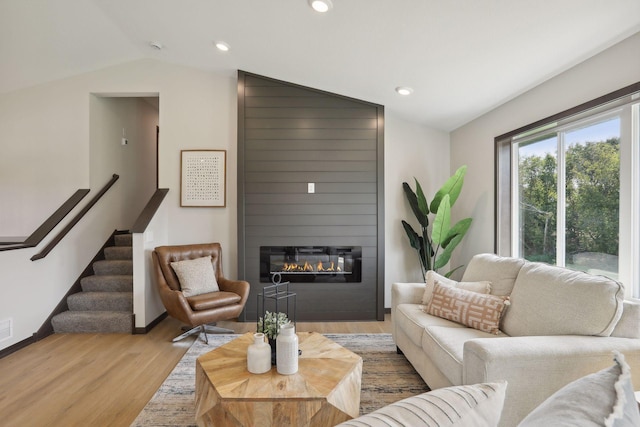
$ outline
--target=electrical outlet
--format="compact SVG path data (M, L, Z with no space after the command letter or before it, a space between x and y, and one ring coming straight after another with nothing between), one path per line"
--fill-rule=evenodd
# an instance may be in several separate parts
M315 193L315 183L308 183L308 193L310 194Z

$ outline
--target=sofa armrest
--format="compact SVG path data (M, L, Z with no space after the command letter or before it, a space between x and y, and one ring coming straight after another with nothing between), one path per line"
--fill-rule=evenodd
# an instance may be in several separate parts
M635 385L640 387L640 340L636 339L610 337L578 336L570 336L547 336L511 337L469 340L464 344L463 357L463 384L469 384L505 380L508 384L505 408L509 408L500 425L517 425L520 420L552 394L568 383L587 375L613 365L613 349L622 352L630 366Z
M392 323L394 340L397 335L395 318L396 320L396 307L400 304L421 304L426 284L424 283L404 283L396 282L392 284L391 297L391 319Z
M392 307L402 304L407 303L420 304L423 296L426 285L425 283L399 283L397 282L392 284L391 301Z
M624 301L622 315L620 319L612 332L611 337L640 338L640 300L636 299L629 299Z

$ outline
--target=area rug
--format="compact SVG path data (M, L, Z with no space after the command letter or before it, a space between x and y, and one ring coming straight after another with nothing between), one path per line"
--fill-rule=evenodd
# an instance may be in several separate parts
M363 367L360 414L368 413L390 403L430 390L403 355L398 355L391 334L324 334L329 338L359 355L363 358ZM138 427L160 426L183 427L195 426L194 396L195 392L195 362L198 356L232 340L239 335L209 335L209 345L205 344L202 339L198 339L187 352L135 420L132 425Z

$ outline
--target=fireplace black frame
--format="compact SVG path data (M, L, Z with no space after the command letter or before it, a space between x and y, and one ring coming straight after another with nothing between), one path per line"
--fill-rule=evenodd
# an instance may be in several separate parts
M286 281L293 283L321 282L326 283L359 283L362 279L362 248L358 246L295 246L260 246L260 283L274 282L274 276L277 282ZM284 270L287 265L303 266L306 262L312 270L297 269L289 271ZM318 263L327 266L323 269L318 269Z

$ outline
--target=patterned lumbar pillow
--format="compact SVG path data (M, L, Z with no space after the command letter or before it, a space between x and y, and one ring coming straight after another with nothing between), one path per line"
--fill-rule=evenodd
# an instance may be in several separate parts
M189 297L206 293L219 291L219 286L216 279L210 256L205 257L174 262L170 262L179 280L182 292L185 297Z
M568 384L553 394L535 409L520 423L518 427L557 426L586 426L625 427L640 426L640 417L632 383L630 369L622 354L616 351L614 355L615 365L579 379Z
M493 427L497 426L501 416L507 384L506 382L496 382L471 385L455 386L439 389L404 399L352 420L339 424L340 427L379 427L400 426L423 427Z
M433 294L433 290L436 283L445 286L454 287L488 295L491 291L491 281L465 282L459 282L445 277L429 269L426 274L426 285L422 300L422 304L426 306L431 300Z
M436 283L434 289L433 296L427 308L427 313L439 317L447 319L484 332L495 334L499 333L500 321L506 307L509 303L509 297L497 296L469 291L463 289L447 287Z

